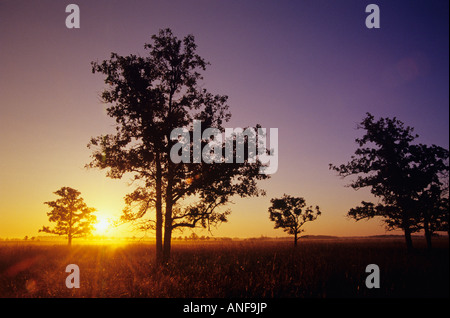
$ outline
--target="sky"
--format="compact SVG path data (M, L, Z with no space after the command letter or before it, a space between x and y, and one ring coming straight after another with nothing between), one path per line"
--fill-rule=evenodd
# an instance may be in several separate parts
M266 197L237 199L229 207L232 211L228 222L212 229L212 233L197 231L199 235L238 237L285 236L268 218L269 199L287 194L304 197L308 205L319 205L323 213L316 221L304 224L304 234L350 236L387 234L383 224L379 219L355 222L346 217L347 211L364 200L377 201L368 190L355 191L347 186L351 180L342 179L328 169L329 163L338 164L347 162L356 149L355 139L363 133L355 128L368 111L376 117L396 117L419 133L418 142L449 148L449 2L445 0L423 1L335 1L327 0L301 1L236 0L220 1L193 0L165 1L48 1L0 0L0 237L38 236L38 228L49 224L47 216L48 208L43 202L57 199L53 192L66 185L79 190L88 206L95 207L100 218L113 219L121 216L124 195L132 191L129 178L114 180L107 178L104 171L84 169L91 155L87 145L91 137L114 132L114 120L108 117L99 96L105 87L102 76L91 72L91 61L103 61L114 51L122 55L145 54L144 46L161 28L169 28L180 38L193 33L201 56L211 63L204 73L204 85L211 93L228 95L232 119L225 127L243 127L259 123L264 128L278 128L278 171L260 185L267 193ZM65 8L71 2L80 7L80 28L67 29ZM367 29L365 7L371 3L378 4L380 11L380 28ZM145 235L124 227L106 230L107 235ZM186 230L173 236L189 236L192 231Z

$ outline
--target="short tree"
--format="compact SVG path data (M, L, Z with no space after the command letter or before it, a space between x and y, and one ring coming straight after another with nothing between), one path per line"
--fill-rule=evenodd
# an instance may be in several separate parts
M83 237L91 233L93 229L93 225L96 221L96 216L92 214L96 210L87 206L84 202L83 198L80 197L81 192L69 187L62 187L62 188L53 193L61 197L54 201L43 202L50 207L51 211L47 213L50 222L56 222L56 226L52 229L46 225L38 232L43 232L60 235L67 235L68 241L68 245L70 246L73 238Z
M281 228L290 235L294 235L294 246L297 246L298 234L304 231L301 227L307 222L315 220L321 213L319 206L315 206L314 210L312 206L306 206L305 198L299 197L295 197L284 194L282 198L276 199L278 198L271 199L272 206L268 210L270 214L270 220L275 222L275 229Z

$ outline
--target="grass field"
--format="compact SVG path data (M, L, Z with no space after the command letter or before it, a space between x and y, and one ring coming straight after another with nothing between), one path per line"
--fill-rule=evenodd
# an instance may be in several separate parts
M433 252L426 252L423 240L415 241L416 251L410 254L406 253L403 239L310 239L301 241L296 249L290 241L276 240L218 242L174 243L171 263L161 267L155 266L153 244L103 245L75 244L70 248L60 244L36 242L0 242L0 297L220 297L311 297L315 298L394 297L449 297L449 269L448 238L435 239ZM380 289L368 289L364 284L368 274L364 271L368 264L377 264L380 269ZM80 269L80 288L68 289L64 283L68 275L65 271L67 264L77 264Z

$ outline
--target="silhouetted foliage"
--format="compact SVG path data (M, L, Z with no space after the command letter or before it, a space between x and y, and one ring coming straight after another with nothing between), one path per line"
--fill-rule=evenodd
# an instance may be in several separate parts
M294 235L294 245L297 247L298 235L305 230L301 228L306 222L316 220L321 213L319 206L315 206L314 210L312 206L306 206L305 198L299 197L294 197L284 194L282 198L279 199L275 198L270 200L272 204L268 210L270 215L269 216L270 220L275 222L275 229L281 228L290 235Z
M84 202L83 198L80 197L81 192L69 187L62 187L62 188L53 193L61 197L54 201L43 202L50 207L51 211L47 213L50 222L56 222L55 228L51 229L47 225L38 231L43 232L60 235L67 235L68 241L68 245L71 245L72 239L85 236L90 234L94 228L93 225L96 221L96 216L92 214L96 210L87 206Z
M416 178L422 185L423 189L417 193L415 200L419 214L419 221L424 231L429 250L432 246L431 241L432 235L437 231L448 231L449 210L448 207L449 197L448 199L449 166L448 162L449 154L448 150L442 148L434 145L428 146L419 144L411 147L411 153L416 163Z
M381 198L381 203L376 205L372 203L363 201L361 206L350 209L348 216L357 220L372 218L376 216L381 216L386 224L388 230L400 229L404 231L407 248L412 249L411 234L423 228L425 229L427 237L431 239L431 233L441 227L436 223L441 223L443 209L436 207L445 204L445 200L440 203L436 199L442 194L441 187L443 183L442 175L448 172L448 150L434 145L430 147L425 145L411 143L419 136L413 133L413 128L404 126L404 123L395 118L382 118L375 120L373 115L367 112L367 116L356 128L365 130L365 135L361 138L357 138L356 142L359 146L349 163L337 166L330 164L330 169L337 171L341 177L347 177L356 174L357 178L349 185L356 190L368 186L373 196Z
M92 138L88 146L93 149L93 160L87 167L108 169L107 176L113 178L121 178L127 173L132 174L135 190L124 198L126 204L121 220L138 222L140 229L155 229L157 259L165 261L169 258L172 232L175 228L200 226L208 228L221 222L226 222L229 211L219 209L229 202L233 195L244 197L265 194L257 186L257 181L269 177L258 173L261 163L251 164L246 157L243 163L196 163L172 162L170 158L170 149L177 142L170 139L173 128L186 127L192 137L194 120L202 120L202 129L212 127L224 130L223 123L229 120L231 115L228 110L227 96L210 94L205 88L199 88L199 82L202 78L200 72L205 70L208 63L196 53L196 46L193 35L189 35L180 40L172 34L171 29L165 29L152 36L152 43L144 46L149 52L148 56L142 57L134 55L122 56L112 52L110 60L92 63L92 72L106 75L105 82L109 88L102 93L102 100L108 105L107 114L116 120L116 133ZM155 220L142 218L150 211L155 211ZM209 140L202 140L202 145L206 144ZM223 150L225 143L219 149Z

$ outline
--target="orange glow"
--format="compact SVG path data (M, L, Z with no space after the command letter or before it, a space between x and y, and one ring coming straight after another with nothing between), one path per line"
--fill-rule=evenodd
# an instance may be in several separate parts
M95 228L96 233L102 235L106 233L110 228L110 223L107 219L103 218L100 218L94 226Z

